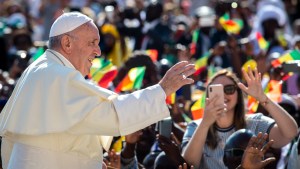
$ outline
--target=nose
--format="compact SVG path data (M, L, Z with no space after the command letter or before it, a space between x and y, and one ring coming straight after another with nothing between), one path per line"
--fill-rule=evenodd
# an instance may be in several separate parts
M97 56L101 56L101 50L99 46L97 45L95 48L94 52L96 55Z

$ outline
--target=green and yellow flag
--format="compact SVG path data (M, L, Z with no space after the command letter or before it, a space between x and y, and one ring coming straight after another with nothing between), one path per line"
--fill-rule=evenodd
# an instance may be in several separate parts
M130 91L136 89L140 89L142 86L142 84L146 68L145 66L141 67L137 67L130 69L128 73L119 84L116 88L115 90L117 93L121 91Z

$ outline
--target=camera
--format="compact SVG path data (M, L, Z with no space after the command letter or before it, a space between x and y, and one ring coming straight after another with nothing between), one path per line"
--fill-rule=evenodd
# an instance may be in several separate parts
M294 60L296 61L292 61L284 62L282 65L282 69L284 73L295 72L300 72L300 61L298 60Z

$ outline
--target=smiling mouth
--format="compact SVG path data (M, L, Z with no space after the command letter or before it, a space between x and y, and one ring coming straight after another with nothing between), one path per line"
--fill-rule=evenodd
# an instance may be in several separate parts
M94 58L90 58L88 59L91 64L93 60L93 59Z

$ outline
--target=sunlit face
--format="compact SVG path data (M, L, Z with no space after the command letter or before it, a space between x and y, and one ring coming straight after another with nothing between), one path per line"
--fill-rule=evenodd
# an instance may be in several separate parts
M227 108L228 112L234 112L234 109L237 103L238 97L238 93L236 89L233 94L228 94L224 93L224 100L226 105L227 103ZM220 76L213 80L212 84L222 84L224 87L230 85L235 85L235 84L232 80L225 76ZM237 85L236 88L238 88Z
M85 76L89 74L93 59L97 56L101 55L100 47L99 46L100 36L98 30L98 29L94 23L90 22L89 23L82 26L70 34L71 38L71 46L70 61L77 70L80 71L83 76Z

